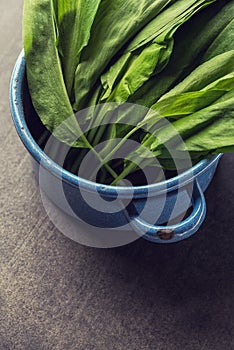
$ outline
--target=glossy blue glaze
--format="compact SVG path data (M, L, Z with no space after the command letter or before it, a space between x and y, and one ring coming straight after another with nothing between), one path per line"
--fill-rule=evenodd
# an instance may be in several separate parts
M98 227L122 228L126 230L133 229L137 232L153 242L168 243L179 241L192 235L199 229L205 217L206 207L203 193L209 185L213 177L221 155L217 155L211 159L201 161L190 169L175 177L163 182L146 186L126 187L115 187L97 184L79 177L62 168L45 154L33 138L26 121L28 117L25 107L25 91L26 87L25 64L23 51L17 61L12 76L10 91L10 101L13 119L18 134L27 149L32 156L35 173L39 177L39 169L43 169L43 182L40 182L43 190L51 200L64 211L70 213L67 209L67 202L75 214L82 220ZM96 208L100 207L100 195L108 200L108 207L112 206L116 213L105 213L105 205L101 208L103 212L90 207L82 197L83 190L89 202L96 203ZM193 210L189 217L178 224L166 227L160 226L165 222L182 214L193 204ZM127 208L123 209L122 201L132 197L133 199ZM110 202L117 197L118 201ZM158 218L155 223L154 217ZM191 191L191 196L187 194ZM64 194L66 199L64 203ZM164 202L166 195L166 204Z

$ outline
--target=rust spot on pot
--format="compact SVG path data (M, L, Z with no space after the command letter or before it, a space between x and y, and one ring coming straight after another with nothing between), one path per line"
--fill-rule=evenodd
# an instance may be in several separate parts
M174 231L169 229L163 229L157 232L158 236L161 240L166 240L164 241L172 239L174 235Z

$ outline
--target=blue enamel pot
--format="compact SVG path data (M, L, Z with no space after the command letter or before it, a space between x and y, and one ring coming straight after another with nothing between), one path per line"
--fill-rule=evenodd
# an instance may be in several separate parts
M19 137L32 157L34 169L42 189L51 201L63 211L69 214L74 213L77 218L78 225L80 220L95 227L127 230L133 230L141 236L155 243L173 243L189 237L198 231L206 216L206 204L204 196L204 192L209 185L215 173L217 166L222 155L215 156L210 159L204 159L188 170L175 177L169 179L160 183L145 186L117 187L103 185L83 179L66 170L51 159L35 141L41 127L35 118L32 123L31 118L33 112L27 85L25 62L23 51L17 61L12 76L10 90L10 101L13 120ZM189 213L185 215L189 208Z

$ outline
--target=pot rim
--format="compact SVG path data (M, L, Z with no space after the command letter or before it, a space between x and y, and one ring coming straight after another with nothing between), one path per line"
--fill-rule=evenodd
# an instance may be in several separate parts
M22 88L25 75L26 64L24 56L24 50L22 50L16 62L12 75L10 85L10 103L13 121L18 134L25 147L36 161L43 167L58 178L75 187L78 186L90 192L97 191L102 195L108 197L112 197L117 195L121 198L128 198L130 194L134 191L133 198L139 198L150 197L154 195L158 195L175 190L190 183L199 175L204 172L221 158L222 154L215 155L210 159L203 159L191 168L174 177L155 184L140 186L125 186L127 187L105 185L90 181L73 174L60 166L45 154L43 150L39 146L31 135L24 117L23 102L23 93Z

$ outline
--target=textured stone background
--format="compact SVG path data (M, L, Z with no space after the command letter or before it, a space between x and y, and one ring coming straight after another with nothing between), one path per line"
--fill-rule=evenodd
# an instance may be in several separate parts
M208 214L204 225L197 235L183 243L167 246L160 246L149 243L142 239L128 246L111 250L99 250L83 247L69 240L56 230L48 219L41 203L40 197L31 169L30 159L17 136L11 121L8 98L9 80L14 63L22 47L21 32L22 0L0 0L0 142L0 251L1 266L0 275L0 350L45 350L49 349L70 350L141 350L145 349L154 350L219 350L234 349L234 229L234 154L227 155L223 158L215 178L206 195L208 206Z

